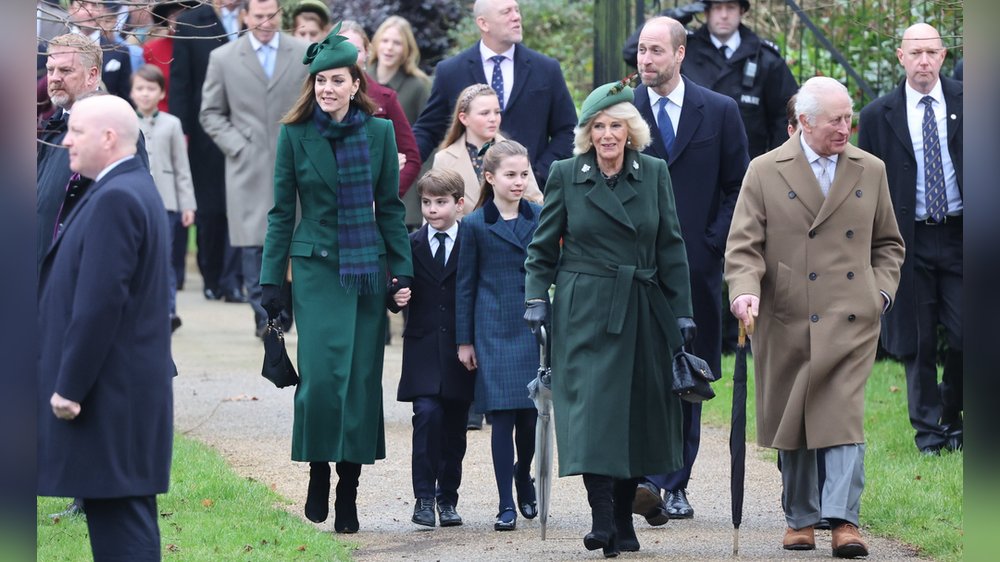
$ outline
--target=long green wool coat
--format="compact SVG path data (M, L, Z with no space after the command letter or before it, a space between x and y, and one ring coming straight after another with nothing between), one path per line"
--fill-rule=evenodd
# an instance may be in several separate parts
M552 312L552 361L553 399L560 476L593 473L622 478L673 472L682 465L681 402L671 391L670 358L682 342L675 318L692 314L686 253L680 232L668 170L664 161L626 149L623 173L614 191L607 186L591 152L552 164L539 226L529 247L526 265L526 298L547 298L550 285L556 284Z
M292 307L298 326L298 371L302 380L295 390L292 459L298 461L344 461L368 464L385 457L382 393L386 293L383 286L377 294L359 296L355 290L347 291L341 285L339 276L337 198L339 182L335 158L329 140L321 136L312 121L282 126L278 140L274 179L275 204L268 216L268 227L264 247L261 284L282 284L290 255L294 283ZM410 245L403 219L406 212L398 196L398 160L391 122L372 117L367 124L374 202L373 209L379 235L378 243L382 270L387 275L413 276ZM297 197L301 204L301 221L295 226Z

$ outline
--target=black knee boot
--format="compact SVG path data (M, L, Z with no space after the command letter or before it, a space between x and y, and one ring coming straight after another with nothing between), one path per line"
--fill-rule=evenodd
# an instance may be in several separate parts
M584 545L589 550L603 549L606 557L617 556L618 552L615 546L615 530L613 518L613 491L612 477L592 474L584 474L583 478L592 512L592 530L584 538Z
M328 462L310 462L310 476L307 497L304 510L307 519L316 523L324 522L328 518L329 506L330 483L331 471Z
M618 548L622 551L631 552L639 551L640 547L633 525L633 517L631 507L635 496L638 480L634 478L621 480L615 479L613 484L614 520L616 532L616 540Z
M334 504L335 514L334 528L337 533L356 533L359 529L356 504L357 490L361 468L360 464L345 462L337 462L336 469L339 479L336 488L336 496Z

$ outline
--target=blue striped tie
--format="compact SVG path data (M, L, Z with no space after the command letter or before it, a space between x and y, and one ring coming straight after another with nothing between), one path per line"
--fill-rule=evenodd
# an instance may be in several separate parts
M926 206L930 219L938 223L943 221L948 209L943 172L939 133L933 108L934 98L925 95L921 100L925 107L922 125L924 165L924 182Z
M666 110L666 105L669 100L665 97L661 97L659 101L659 107L657 119L658 128L664 144L668 158L675 138L675 134L673 128L672 122Z
M504 83L501 68L501 63L506 57L502 55L497 55L489 58L494 64L492 75L491 86L496 92L498 97L500 109L502 112L505 108L504 95Z

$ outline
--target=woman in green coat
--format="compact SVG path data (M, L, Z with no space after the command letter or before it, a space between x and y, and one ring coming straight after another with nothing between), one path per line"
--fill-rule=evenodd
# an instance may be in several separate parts
M582 474L592 511L593 527L583 540L588 551L603 547L606 556L640 549L632 523L631 508L639 476L677 470L682 462L681 405L671 390L671 356L683 344L679 322L686 326L692 314L686 254L679 228L668 170L664 161L639 153L650 141L650 130L632 103L632 89L620 81L599 87L586 98L575 134L575 157L554 163L546 186L545 201L526 262L526 320L535 332L540 324L551 324L553 401L560 476ZM553 283L556 289L549 314L548 291Z
M411 251L404 222L404 208L398 197L398 160L391 122L371 117L375 106L365 94L364 72L356 65L357 49L338 34L339 26L323 42L310 45L304 60L310 71L299 100L284 118L278 141L274 181L275 205L269 213L261 277L262 303L272 319L283 309L280 292L289 256L294 280L291 305L299 325L298 364L301 380L295 392L292 460L310 462L310 480L304 514L314 522L323 522L329 513L330 463L334 461L339 479L336 489L334 529L338 532L357 532L356 495L361 466L385 457L381 384L383 363L387 280L395 278L391 293L408 286L412 275ZM301 219L296 227L296 200L301 205Z

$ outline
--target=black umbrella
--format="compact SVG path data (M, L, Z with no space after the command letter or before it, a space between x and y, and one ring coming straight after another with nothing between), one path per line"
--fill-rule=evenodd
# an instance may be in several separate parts
M744 493L745 473L747 376L747 334L753 334L753 317L750 315L751 321L749 328L745 327L743 322L739 321L738 345L736 350L733 383L733 396L731 414L731 429L729 441L731 460L731 498L732 520L734 528L733 555L737 557L739 549L739 529L742 522Z

